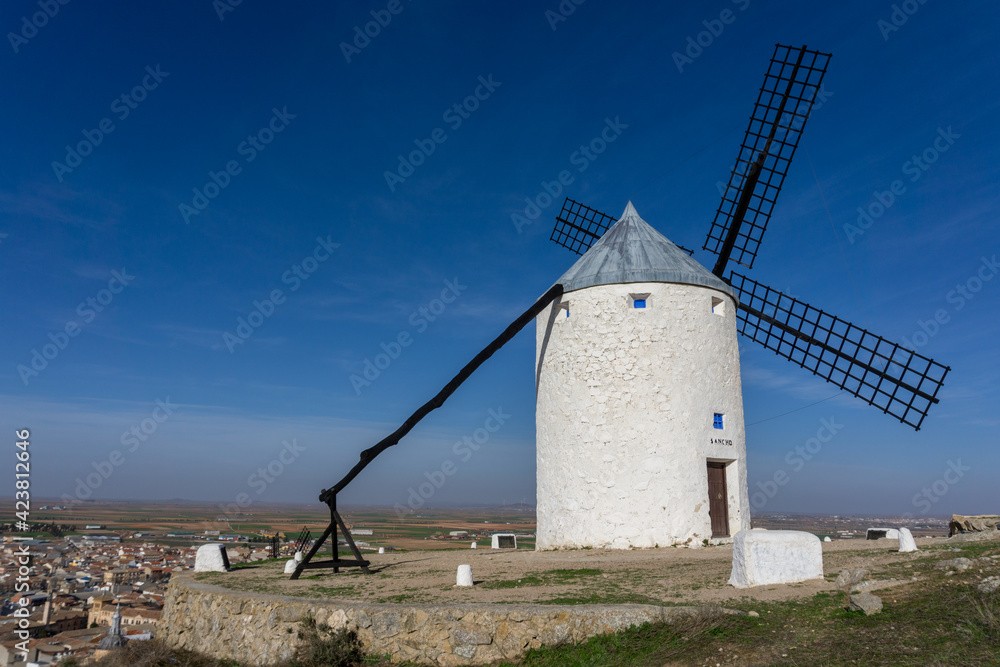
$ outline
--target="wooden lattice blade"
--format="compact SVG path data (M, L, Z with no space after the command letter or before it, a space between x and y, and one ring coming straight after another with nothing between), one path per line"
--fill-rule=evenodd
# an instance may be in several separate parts
M950 368L935 361L739 274L732 273L729 281L741 299L738 314L740 333L789 360L918 430L932 405L938 402L937 395Z
M769 65L728 183L703 248L717 255L726 255L723 264L730 259L748 268L752 267L778 195L805 125L820 91L830 55L800 47L791 47L777 44ZM730 231L734 226L737 230L732 247L726 247ZM716 274L722 276L724 265ZM760 169L752 169L756 162ZM740 206L745 193L746 201Z

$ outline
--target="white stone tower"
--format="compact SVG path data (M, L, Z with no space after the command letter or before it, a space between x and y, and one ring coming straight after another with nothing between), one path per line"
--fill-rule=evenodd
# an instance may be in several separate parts
M750 528L743 411L736 325L736 296L732 289L641 219L630 202L622 216L560 279L566 293L536 318L537 549L572 547L629 548L725 541L740 530Z

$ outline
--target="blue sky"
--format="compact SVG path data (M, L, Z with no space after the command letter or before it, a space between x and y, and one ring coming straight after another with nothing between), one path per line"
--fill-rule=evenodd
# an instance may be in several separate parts
M741 346L751 492L784 470L789 480L757 507L767 510L933 514L995 512L998 414L997 272L1000 100L996 3L904 3L842 3L740 2L612 4L589 0L555 21L560 3L242 3L220 14L223 2L65 4L49 18L39 3L18 0L0 8L5 159L0 168L0 272L5 288L0 337L0 415L13 453L16 429L30 428L34 496L311 502L357 461L357 453L391 431L572 265L575 257L547 240L559 205L539 197L564 169L574 177L561 193L617 215L630 198L644 218L676 243L701 248L776 41L832 52L824 101L809 121L751 277L894 340L910 339L953 371L921 432L915 432L746 340ZM534 502L534 331L529 326L398 447L384 454L343 494L341 502L399 505L449 459L458 468L427 502ZM862 234L849 226L897 179L905 189ZM835 420L838 434L799 466L789 454L815 437L825 420ZM504 422L476 452L455 445L484 427L492 409ZM604 152L591 158L577 152L611 123L618 129ZM386 347L395 357L367 385L354 380ZM678 68L674 55L704 32L702 51ZM935 161L917 172L909 162L940 138ZM535 201L538 219L517 228L513 219Z

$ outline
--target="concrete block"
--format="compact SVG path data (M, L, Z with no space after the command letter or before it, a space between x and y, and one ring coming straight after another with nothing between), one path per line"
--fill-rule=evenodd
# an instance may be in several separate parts
M772 584L790 583L823 577L822 547L819 538L811 533L779 530L775 531L754 529L737 532L733 541L733 563L729 584L741 588Z
M914 552L918 550L911 532L907 528L903 527L899 529L899 535L898 539L899 543L899 552Z
M517 548L516 543L516 536L512 533L499 533L491 536L491 546L493 549L506 548Z
M229 571L230 567L225 545L216 543L212 543L201 546L197 551L194 572L225 572Z
M868 528L866 532L866 539L871 540L875 540L884 538L887 539L899 539L899 534L898 529L874 527L872 528Z
M473 586L473 580L471 566L467 564L463 564L458 566L456 586L464 587Z

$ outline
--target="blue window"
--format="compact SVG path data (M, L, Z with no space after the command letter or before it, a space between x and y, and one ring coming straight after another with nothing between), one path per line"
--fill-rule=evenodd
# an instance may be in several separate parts
M646 306L646 299L635 299L634 298L633 303L634 308L645 308Z
M714 413L713 423L714 429L723 429L723 415L719 413Z

